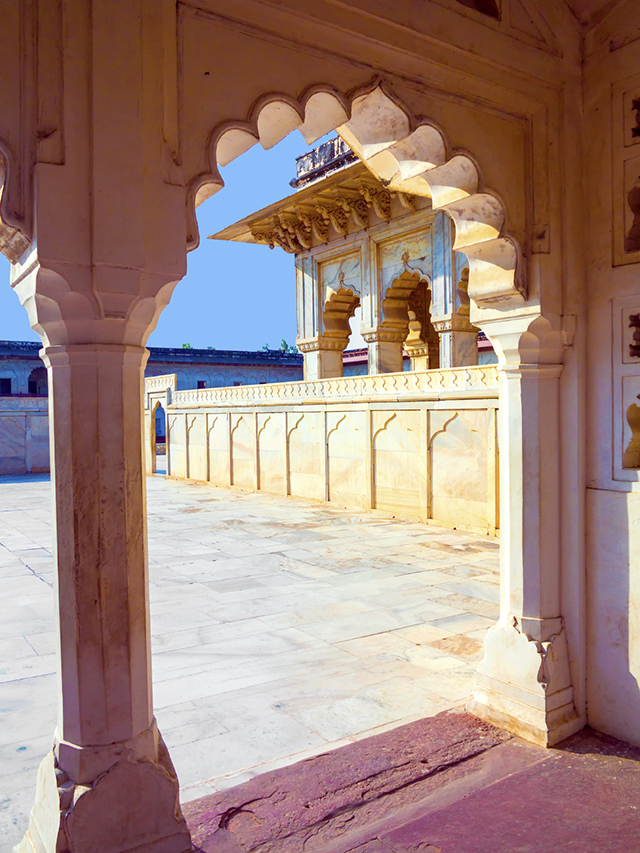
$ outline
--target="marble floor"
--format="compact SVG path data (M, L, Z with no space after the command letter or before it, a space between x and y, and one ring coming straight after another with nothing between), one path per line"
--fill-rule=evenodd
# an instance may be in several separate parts
M155 478L148 479L149 533L154 695L157 718L182 783L184 802L241 783L258 774L465 703L485 631L498 616L498 545L495 539L381 516L360 514L304 501ZM55 640L53 618L50 487L46 477L0 478L0 595L3 602L0 647L0 850L9 852L22 834L33 797L37 765L50 747L56 712Z

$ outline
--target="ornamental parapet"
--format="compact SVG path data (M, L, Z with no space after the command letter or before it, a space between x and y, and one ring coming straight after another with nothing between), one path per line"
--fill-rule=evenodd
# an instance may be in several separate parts
M347 377L341 377L303 382L289 382L177 391L172 395L172 402L176 407L274 405L301 401L327 404L353 399L367 398L397 400L402 398L447 399L465 397L498 398L498 374L495 366L471 366L471 367Z
M155 376L145 378L145 391L146 393L170 391L175 392L177 387L177 374L166 374L164 375Z

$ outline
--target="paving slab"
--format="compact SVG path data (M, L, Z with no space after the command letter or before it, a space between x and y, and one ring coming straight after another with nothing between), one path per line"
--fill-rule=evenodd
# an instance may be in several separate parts
M493 598L488 582L499 577L496 540L385 517L337 509L312 502L152 477L147 481L150 591L154 701L159 724L181 780L183 800L230 785L230 780L256 776L266 768L281 765L463 703L470 690L475 665ZM50 745L55 723L57 697L49 484L44 476L0 478L0 589L5 613L0 629L0 744L3 772L0 782L0 853L8 852L21 837L32 802L35 769ZM453 618L450 628L434 623ZM456 638L440 649L437 643Z

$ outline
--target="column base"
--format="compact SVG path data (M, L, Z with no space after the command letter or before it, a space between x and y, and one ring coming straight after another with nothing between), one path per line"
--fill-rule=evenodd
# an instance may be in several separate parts
M574 706L566 639L561 619L524 619L509 614L488 631L484 645L485 655L476 673L475 685L467 707L468 712L536 744L547 747L554 745L584 727L586 719L578 714Z
M36 789L36 801L31 813L28 829L21 843L14 849L14 853L171 853L188 853L193 850L189 832L181 812L178 797L178 781L166 747L154 723L153 728L133 741L102 748L88 748L89 763L82 761L84 751L58 740L40 765ZM104 765L92 780L74 781L60 765L60 758L66 753L75 752L77 768ZM153 743L152 752L141 756L138 746L149 741L149 735Z

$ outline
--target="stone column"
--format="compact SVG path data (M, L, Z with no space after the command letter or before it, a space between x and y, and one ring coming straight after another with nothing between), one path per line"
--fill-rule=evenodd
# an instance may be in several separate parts
M460 367L478 365L478 350L477 341L478 329L469 322L468 315L450 314L442 316L432 316L431 321L439 336L439 355L441 367Z
M567 640L562 617L560 594L560 457L559 378L562 371L560 335L546 319L520 318L481 324L500 356L500 511L501 555L501 618L488 632L468 711L544 746L553 745L585 725L574 709Z
M162 849L163 853L183 853L191 849L188 831L179 809L177 779L152 713L142 398L143 369L148 353L142 346L100 343L45 347L41 353L50 373L50 429L54 486L61 699L53 750L44 760L38 774L36 804L19 853L47 853L86 850L114 853Z
M44 101L58 103L60 124L50 126L55 153L21 165L33 186L32 241L13 265L12 284L44 346L43 356L48 365L61 685L59 719L52 752L45 758L38 775L35 804L20 853L184 853L192 848L178 802L178 784L152 715L143 453L142 378L146 341L186 269L187 210L184 183L171 158L163 117L170 108L162 80L170 73L164 51L175 28L175 7L159 14L142 0L120 4L94 0L89 4L68 1L55 43L60 79L38 78Z
M297 340L297 346L303 352L304 360L303 366L304 370L304 381L310 381L321 379L339 377L343 376L343 353L349 339L341 340L328 338L321 336L310 340Z
M409 345L405 344L405 348L411 360L411 371L423 371L431 369L438 369L440 365L440 361L437 342L433 342L429 341L423 345Z
M368 345L368 371L370 375L377 374L403 372L403 344L406 332L398 332L380 328L374 331L362 332L362 336Z

